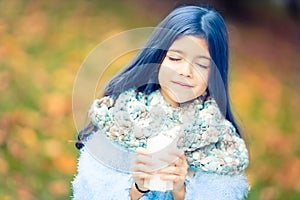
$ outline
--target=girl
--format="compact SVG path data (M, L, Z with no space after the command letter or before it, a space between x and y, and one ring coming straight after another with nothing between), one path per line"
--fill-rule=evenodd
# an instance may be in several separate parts
M91 123L79 133L79 141L75 144L81 151L78 166L78 173L73 182L73 199L146 199L219 199L243 199L246 195L249 187L244 172L248 164L248 153L231 111L228 94L228 43L226 26L222 18L216 11L196 6L184 6L176 9L167 16L158 26L145 46L125 69L111 80L105 90L104 97L94 101L89 112ZM136 152L135 157L129 152Z

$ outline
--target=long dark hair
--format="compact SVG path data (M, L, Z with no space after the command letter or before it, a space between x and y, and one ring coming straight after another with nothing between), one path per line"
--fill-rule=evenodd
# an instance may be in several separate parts
M141 92L148 94L160 88L158 81L158 73L160 65L165 57L168 49L177 38L184 36L195 36L207 40L210 55L213 62L211 69L208 86L208 92L210 96L214 97L221 111L227 120L231 121L237 130L237 134L241 134L235 121L231 110L228 93L228 37L225 23L221 15L214 10L197 6L182 6L172 11L155 29L145 46L128 65L121 72L111 79L104 91L105 96L117 97L122 92L129 89L134 88ZM91 130L94 125L90 124L79 133L79 140L83 138L87 130Z

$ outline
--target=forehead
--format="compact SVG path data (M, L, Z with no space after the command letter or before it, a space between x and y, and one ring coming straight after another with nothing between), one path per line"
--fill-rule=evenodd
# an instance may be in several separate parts
M170 47L168 51L183 52L181 53L189 55L194 56L205 56L210 57L210 56L206 39L196 37L194 36L184 36L175 40L171 46Z

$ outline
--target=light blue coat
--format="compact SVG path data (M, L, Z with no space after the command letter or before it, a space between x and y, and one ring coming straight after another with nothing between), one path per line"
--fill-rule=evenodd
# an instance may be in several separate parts
M72 183L73 189L73 200L125 200L130 199L130 191L133 180L131 174L119 172L105 166L94 158L88 151L83 148L80 155L78 165L78 173ZM227 175L221 175L196 171L193 177L187 177L186 182L186 187L185 200L239 200L244 199L248 192L249 186L245 175L235 175L231 176ZM169 200L173 199L171 191L165 192L150 191L143 196L140 200Z

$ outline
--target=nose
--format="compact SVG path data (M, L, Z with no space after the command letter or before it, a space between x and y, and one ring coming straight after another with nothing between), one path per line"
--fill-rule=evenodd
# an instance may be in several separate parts
M178 66L178 73L183 76L188 77L192 77L192 73L193 67L191 63L189 61L185 60L182 64L183 65Z

